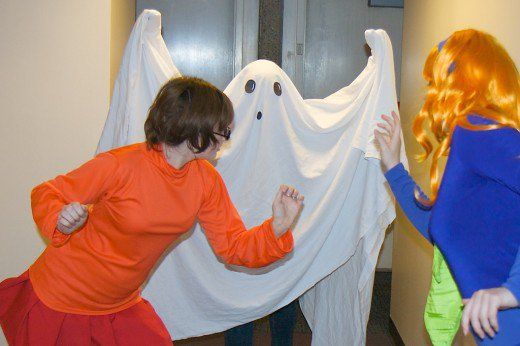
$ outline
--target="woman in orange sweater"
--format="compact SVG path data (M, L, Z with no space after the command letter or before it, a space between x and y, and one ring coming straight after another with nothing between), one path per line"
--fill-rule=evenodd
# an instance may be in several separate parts
M29 270L17 278L11 278L0 283L0 322L9 343L15 345L37 344L42 345L66 344L83 345L97 344L110 345L171 345L171 337L150 304L140 296L140 288L161 255L178 237L190 230L196 220L200 223L217 256L227 263L252 267L265 266L283 257L293 249L293 238L289 229L302 206L303 197L293 188L282 185L275 196L272 217L260 225L247 230L231 201L222 178L207 160L214 158L223 141L230 138L233 110L230 100L214 86L199 79L182 77L170 81L163 86L150 109L145 125L146 142L123 147L100 155L68 174L59 176L34 188L31 195L33 216L37 226L50 243Z

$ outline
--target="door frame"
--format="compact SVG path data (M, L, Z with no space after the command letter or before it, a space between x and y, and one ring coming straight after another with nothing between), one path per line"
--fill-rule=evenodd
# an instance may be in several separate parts
M284 0L283 23L282 52L282 68L293 82L297 89L303 94L303 89L305 43L306 23L306 18L307 0Z
M234 23L235 30L234 53L234 62L233 75L235 76L248 64L258 59L258 44L259 22L259 0L235 0Z

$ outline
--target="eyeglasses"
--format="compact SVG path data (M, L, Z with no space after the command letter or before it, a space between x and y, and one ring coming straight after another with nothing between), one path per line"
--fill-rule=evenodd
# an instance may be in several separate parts
M226 141L230 139L231 134L231 130L229 126L225 129L225 133L213 132L213 134L218 135L224 138Z

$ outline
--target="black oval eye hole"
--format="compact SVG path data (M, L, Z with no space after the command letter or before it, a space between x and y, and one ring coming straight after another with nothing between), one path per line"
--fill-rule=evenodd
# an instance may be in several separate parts
M280 83L276 82L275 82L273 86L274 92L277 96L280 96L282 93L282 89Z
M255 89L256 85L255 81L251 79L250 81L249 79L245 86L245 89L246 93L252 93Z
M257 114L257 116L256 116L259 121L262 117L262 113L260 110Z

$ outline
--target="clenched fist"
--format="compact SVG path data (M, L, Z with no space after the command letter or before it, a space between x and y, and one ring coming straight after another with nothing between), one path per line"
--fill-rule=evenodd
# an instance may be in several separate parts
M88 217L88 209L86 205L83 205L77 202L73 202L63 207L58 217L57 226L59 231L65 234L70 234L76 230L82 227L86 221Z

